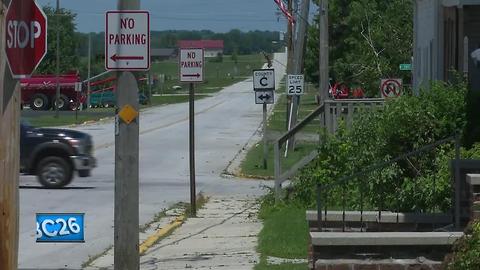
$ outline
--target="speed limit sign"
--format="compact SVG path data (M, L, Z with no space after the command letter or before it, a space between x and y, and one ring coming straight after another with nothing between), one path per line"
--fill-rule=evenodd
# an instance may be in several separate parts
M304 75L288 75L287 80L287 95L303 95L304 93Z

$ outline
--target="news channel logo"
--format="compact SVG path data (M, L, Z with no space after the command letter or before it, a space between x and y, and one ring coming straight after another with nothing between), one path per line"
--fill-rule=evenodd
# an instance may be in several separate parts
M85 242L84 233L84 213L70 213L58 214L36 213L36 242L48 242L52 243L65 242Z

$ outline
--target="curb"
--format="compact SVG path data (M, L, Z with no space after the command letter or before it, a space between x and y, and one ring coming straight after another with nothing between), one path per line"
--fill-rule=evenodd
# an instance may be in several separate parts
M186 215L181 215L165 227L158 230L152 235L147 238L139 247L139 252L140 256L145 254L146 251L150 248L160 239L166 236L172 232L174 230L182 225L186 219Z

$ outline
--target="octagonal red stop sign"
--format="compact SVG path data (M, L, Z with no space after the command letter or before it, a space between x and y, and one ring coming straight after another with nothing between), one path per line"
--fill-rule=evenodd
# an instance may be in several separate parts
M11 0L6 16L6 26L5 30L6 36L6 42L5 46L6 54L11 71L14 78L22 78L30 76L39 64L46 54L47 50L47 18L42 9L38 6L34 0Z

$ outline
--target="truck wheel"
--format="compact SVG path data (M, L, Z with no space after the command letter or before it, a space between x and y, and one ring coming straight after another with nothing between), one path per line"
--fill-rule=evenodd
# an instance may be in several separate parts
M79 170L78 173L79 177L90 177L91 175L91 171L89 170Z
M52 156L43 158L38 164L36 171L39 182L44 186L48 188L60 188L64 186L69 184L72 180L73 176L72 169L66 160L60 157Z
M49 101L47 96L43 94L36 94L31 98L30 105L31 109L34 110L48 110L49 106Z
M68 97L67 97L64 95L60 95L58 105L58 109L61 110L67 110L69 107ZM53 97L53 108L56 108L57 104L56 105L57 101L55 97Z

